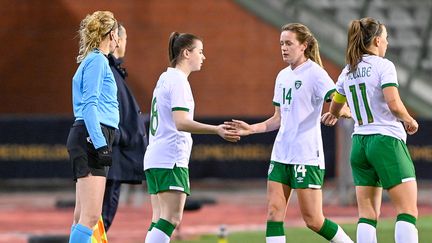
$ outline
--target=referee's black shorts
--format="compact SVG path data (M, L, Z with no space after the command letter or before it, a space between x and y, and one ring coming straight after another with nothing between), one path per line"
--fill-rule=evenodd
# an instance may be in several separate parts
M106 177L108 172L109 166L100 165L97 152L90 140L89 135L85 126L84 121L79 120L75 121L70 130L67 141L66 147L67 147L71 163L72 163L73 175L75 181L79 178L86 177L90 173L94 176L102 176ZM115 129L111 127L101 124L102 131L107 143L108 147L112 152L112 145L114 141Z

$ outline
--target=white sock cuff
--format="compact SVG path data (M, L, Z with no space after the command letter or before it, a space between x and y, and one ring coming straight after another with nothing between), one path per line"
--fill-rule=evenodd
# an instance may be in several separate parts
M273 236L269 237L266 237L266 243L286 243L286 237L284 236Z

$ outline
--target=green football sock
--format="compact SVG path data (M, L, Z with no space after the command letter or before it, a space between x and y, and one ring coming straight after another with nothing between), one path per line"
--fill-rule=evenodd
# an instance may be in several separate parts
M286 235L284 233L283 222L267 221L266 233L266 237L278 236L282 236Z
M322 236L329 241L333 239L336 234L338 229L338 225L332 221L326 218L324 221L324 223L320 230L317 233Z

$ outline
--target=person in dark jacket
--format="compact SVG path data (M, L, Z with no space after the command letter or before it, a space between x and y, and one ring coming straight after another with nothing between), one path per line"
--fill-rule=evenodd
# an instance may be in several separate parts
M114 75L118 91L117 96L119 104L120 118L119 128L114 141L112 155L113 162L108 174L103 204L102 216L104 221L105 229L107 232L112 223L118 207L121 183L134 184L141 184L145 177L143 170L143 159L147 143L147 139L144 114L142 113L138 104L132 93L124 80L128 75L125 68L122 65L126 49L127 36L125 26L119 25L119 35L117 47L113 53L108 56L110 67Z

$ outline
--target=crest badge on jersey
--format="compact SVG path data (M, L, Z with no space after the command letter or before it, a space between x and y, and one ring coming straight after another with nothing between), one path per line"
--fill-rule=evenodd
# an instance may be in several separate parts
M301 80L297 80L296 82L295 80L295 88L298 89L301 87L302 83L302 81Z

